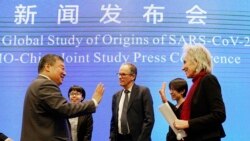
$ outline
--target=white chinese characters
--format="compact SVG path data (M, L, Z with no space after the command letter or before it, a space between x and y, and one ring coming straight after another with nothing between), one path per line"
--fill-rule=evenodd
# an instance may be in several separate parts
M100 9L103 13L104 14L100 16L99 23L106 24L112 23L117 24L121 24L122 22L121 18L122 19L126 19L124 13L122 13L123 8L121 7L117 4L106 4L108 5L102 4L104 5L101 5ZM57 24L69 23L72 24L78 24L79 22L79 18L80 6L78 5L64 5L60 4L57 11ZM15 18L14 22L17 24L35 24L35 19L38 14L37 10L35 9L39 7L36 5L27 5L19 4L19 5L14 8L16 8L15 13ZM154 24L163 23L164 19L164 13L166 13L165 8L164 6L157 6L153 4L148 5L150 6L144 6L143 8L145 11L142 16L145 20L145 22ZM205 19L208 19L207 18L206 14L208 13L197 5L194 5L193 7L185 12L186 16L188 20L188 24L192 25L193 24L199 24L204 25L206 24Z

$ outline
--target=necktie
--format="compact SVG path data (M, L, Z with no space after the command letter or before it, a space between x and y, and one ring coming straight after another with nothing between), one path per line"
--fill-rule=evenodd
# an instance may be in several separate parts
M128 100L128 96L129 90L124 90L125 97L122 111L121 120L121 132L124 134L128 134L127 118L127 114Z

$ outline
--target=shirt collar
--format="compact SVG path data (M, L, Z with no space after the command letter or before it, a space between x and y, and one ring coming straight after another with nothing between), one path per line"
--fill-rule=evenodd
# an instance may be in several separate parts
M130 93L132 90L133 84L131 87L126 90L129 90Z
M48 76L41 74L38 75L46 78L50 80L51 80Z

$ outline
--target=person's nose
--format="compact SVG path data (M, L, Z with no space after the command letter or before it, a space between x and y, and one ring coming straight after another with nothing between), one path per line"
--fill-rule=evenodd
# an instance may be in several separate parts
M64 70L63 75L66 76L66 71L65 72Z
M185 71L185 65L183 63L182 67L182 71Z

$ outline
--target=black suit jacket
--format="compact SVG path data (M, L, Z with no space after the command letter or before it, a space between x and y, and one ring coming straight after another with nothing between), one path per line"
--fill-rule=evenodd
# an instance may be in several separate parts
M180 118L181 108L182 110L183 103L177 108L175 107L177 106L168 101L168 103L175 114L177 118ZM169 130L166 137L166 141L178 141L175 133L169 125Z
M91 141L93 128L93 119L92 114L86 114L88 115L80 116L79 116L78 120L77 129L77 133L78 141Z
M21 141L71 141L71 138L69 128L68 118L83 115L89 113L95 112L96 108L93 101L86 101L82 103L78 104L68 103L66 99L63 97L59 88L54 82L40 75L37 79L32 82L28 89L26 93L24 104L23 115L22 130L21 137Z
M187 133L188 137L184 140L187 141L201 141L214 138L220 138L225 136L225 133L223 129L222 124L225 120L226 119L226 115L225 106L222 97L220 84L215 76L211 74L207 74L200 82L200 83L195 91L195 92L191 101L191 110L189 123L189 127L187 131Z
M7 139L8 138L5 134L1 133L0 134L0 141L3 141Z
M151 134L154 123L154 119L153 102L151 94L149 89L146 87L140 86L135 84L133 85L128 105L127 118L131 136L132 136L133 141L151 141ZM110 137L111 141L117 141L118 127L118 112L119 104L122 93L123 90L122 90L113 95L112 102L112 113L110 133Z

